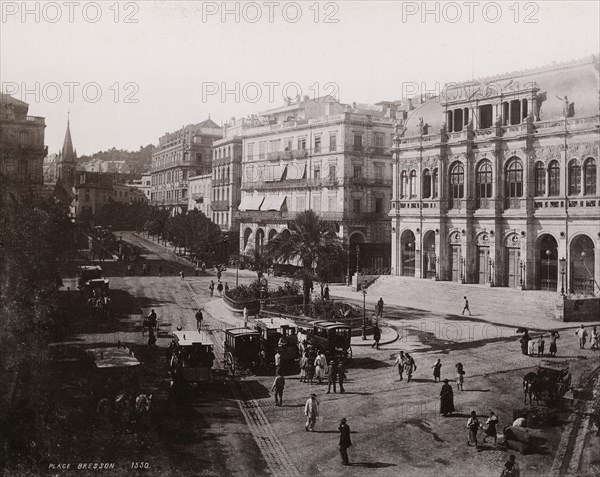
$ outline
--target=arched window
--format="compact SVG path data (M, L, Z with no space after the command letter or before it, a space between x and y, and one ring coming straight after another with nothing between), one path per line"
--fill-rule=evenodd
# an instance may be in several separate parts
M437 168L433 170L432 181L432 198L436 199L439 195L438 178L438 170Z
M407 173L406 171L402 171L401 176L401 198L406 198L408 194L408 178Z
M505 194L506 198L515 198L522 197L523 193L523 167L521 161L515 158L510 161L506 169Z
M410 173L410 198L414 198L417 197L416 178L416 172L417 171L413 170Z
M581 192L581 167L579 161L574 159L569 162L568 171L568 195L579 195Z
M428 168L423 172L422 185L422 197L425 198L431 198L432 187L432 177L430 172Z
M536 162L534 170L534 196L544 196L546 188L546 181L544 165L542 162Z
M492 167L490 161L486 160L480 163L477 169L476 177L477 187L476 193L478 198L483 198L483 199L492 197Z
M548 168L549 189L548 196L560 196L560 166L558 161L552 161Z
M450 174L450 191L452 199L460 199L464 197L464 169L463 165L459 161L451 167Z
M592 158L587 158L584 164L584 195L596 195L596 161Z

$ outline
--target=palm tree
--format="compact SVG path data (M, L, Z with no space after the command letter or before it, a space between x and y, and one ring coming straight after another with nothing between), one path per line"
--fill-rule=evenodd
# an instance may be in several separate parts
M304 306L308 303L310 290L312 286L312 281L320 275L316 273L317 269L322 270L322 265L336 261L341 264L345 257L343 243L329 223L321 221L315 212L311 210L307 210L298 214L295 220L290 223L289 230L278 234L265 245L265 253L274 260L289 261L296 261L303 267L300 276L303 282Z
M245 267L256 272L258 280L260 280L267 269L270 265L271 260L264 250L249 246L244 253L239 255L239 260L243 263Z

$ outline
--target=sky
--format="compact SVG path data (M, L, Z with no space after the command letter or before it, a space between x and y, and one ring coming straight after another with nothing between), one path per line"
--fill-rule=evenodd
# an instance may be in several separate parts
M69 114L73 142L80 156L113 147L134 150L145 144L157 144L160 135L211 117L217 124L284 105L285 97L335 95L344 103L374 103L423 92L439 91L446 82L460 81L576 59L600 52L600 1L565 2L485 2L317 1L213 2L160 1L117 2L113 0L97 2L76 1L40 2L2 1L0 24L0 89L30 104L29 115L46 117L46 143L51 154L60 151Z

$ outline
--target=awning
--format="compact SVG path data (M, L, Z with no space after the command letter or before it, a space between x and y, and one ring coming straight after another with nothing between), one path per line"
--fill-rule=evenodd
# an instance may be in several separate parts
M260 211L281 211L286 199L286 196L267 196L264 201L261 207Z
M239 206L238 205L238 210L243 211L256 211L260 210L261 204L263 203L265 196L251 196L249 197L243 197Z
M263 181L268 182L281 181L282 176L285 169L285 165L275 164L268 164L263 167L262 172L262 177Z
M287 180L297 180L301 179L305 176L306 170L306 161L301 163L293 163L288 165L287 170Z

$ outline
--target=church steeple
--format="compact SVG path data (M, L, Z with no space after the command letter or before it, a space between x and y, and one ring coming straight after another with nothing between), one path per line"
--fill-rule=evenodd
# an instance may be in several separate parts
M70 114L68 114L67 127L63 144L62 150L60 151L59 158L57 165L59 180L63 181L66 185L71 186L74 184L76 163L76 154L73 145L70 129Z
M68 117L67 128L63 144L63 147L61 151L61 158L63 163L67 162L68 163L74 163L76 158L74 151L71 135L70 128L70 117Z

